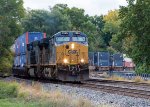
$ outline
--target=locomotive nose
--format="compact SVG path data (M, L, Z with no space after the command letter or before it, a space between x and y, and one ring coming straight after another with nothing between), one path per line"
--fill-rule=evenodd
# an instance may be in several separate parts
M71 44L71 49L74 49L75 47L74 43Z
M73 43L73 42L69 44L68 54L69 56L69 60L70 64L77 64L78 62L78 61L79 47L77 43ZM77 49L77 47L78 47L78 48Z
M85 63L86 59L85 58L86 56L84 55L86 55L84 51L84 49L85 47L80 46L80 44L73 42L68 43L65 47L66 47L65 50L66 54L67 52L65 59L64 57L63 61L65 64L68 63L72 65L76 64L80 64L81 62L81 64Z

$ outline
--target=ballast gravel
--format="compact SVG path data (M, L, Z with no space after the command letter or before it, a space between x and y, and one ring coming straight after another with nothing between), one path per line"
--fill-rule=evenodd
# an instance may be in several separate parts
M70 95L74 98L79 98L79 97L90 100L95 106L101 107L101 106L101 105L105 105L107 106L102 106L103 107L150 107L150 98L149 100L147 99L137 98L125 96L122 95L112 94L100 91L97 91L89 89L75 87L63 85L50 83L41 83L43 91L47 91L45 92L52 91L61 91L63 93ZM32 84L32 81L30 80L19 79L18 81L19 83L25 81L26 81L27 84ZM16 78L12 77L7 77L9 78L1 79L0 80L9 81L16 80ZM100 106L98 106L99 104Z
M48 92L49 91L56 91L56 90L66 94L68 94L74 97L79 97L87 99L91 101L95 106L102 105L107 105L109 107L150 107L150 100L146 99L130 97L121 95L107 93L105 92L92 90L90 89L81 88L69 86L57 84L47 83L42 83L42 86L43 90Z
M146 91L150 91L150 87L147 88L146 86L146 88L141 86L135 86L123 84L124 85L118 84L119 85L113 84L102 84L105 86L111 86L125 88L134 89Z

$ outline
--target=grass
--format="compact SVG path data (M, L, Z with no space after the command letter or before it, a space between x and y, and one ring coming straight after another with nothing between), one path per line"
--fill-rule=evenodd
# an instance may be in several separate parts
M0 107L88 107L90 106L83 103L85 102L80 101L77 103L73 105L74 104L66 104L63 102L48 101L40 100L31 100L27 102L25 100L19 99L3 99L1 100L0 101Z
M0 96L4 95L4 96L0 98L0 107L94 107L94 105L92 105L90 101L84 98L78 98L71 95L61 93L59 90L53 91L49 91L47 92L43 91L41 84L38 82L32 82L32 85L28 85L24 82L20 83L12 82L6 82L0 81ZM110 107L110 105L106 105L107 104L103 105L96 105L99 107ZM4 88L1 88L2 87Z
M113 75L115 76L112 76L105 79L109 80L122 81L133 82L142 83L146 83L150 84L150 80L143 80L140 76L136 76L135 78L130 80L119 76Z
M0 81L0 99L8 98L12 98L17 97L18 93L18 84L14 82L8 83L7 83Z
M119 81L126 81L126 79L122 77L114 75L115 76L112 76L106 79L112 80Z
M140 76L136 76L133 80L133 82L144 82L144 81Z
M42 103L36 100L37 101L30 100L32 101L27 101L27 103L24 99L15 98L11 99L1 99L0 102L0 107L42 107L43 104L43 107L44 107L44 103L42 101Z
M93 105L87 100L83 98L74 98L70 95L64 94L57 90L55 91L46 92L42 90L42 88L41 84L37 82L33 82L32 85L28 85L24 82L20 84L15 82L4 82L0 81L0 107L93 107Z

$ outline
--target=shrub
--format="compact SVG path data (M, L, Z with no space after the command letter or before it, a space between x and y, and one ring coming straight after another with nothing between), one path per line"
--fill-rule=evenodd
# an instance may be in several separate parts
M7 82L0 81L0 99L9 98L13 98L17 97L18 93L18 84L14 82L9 83Z
M136 82L143 82L144 81L140 76L136 76L133 81Z
M0 49L0 63L1 67L0 65L0 71L1 75L5 75L4 76L6 75L10 75L11 73L12 64L13 60L13 55L11 51L6 49Z
M110 80L123 81L125 81L125 78L119 76L113 75L115 76L110 77Z
M140 74L144 73L148 73L149 75L150 71L150 65L146 65L145 63L140 64L142 63L138 64L137 63L136 71L135 69L136 73Z

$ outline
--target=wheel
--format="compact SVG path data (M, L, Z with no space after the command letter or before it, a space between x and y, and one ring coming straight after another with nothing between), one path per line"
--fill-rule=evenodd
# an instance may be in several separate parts
M42 73L40 69L39 68L35 68L34 71L34 76L37 78L42 78Z

